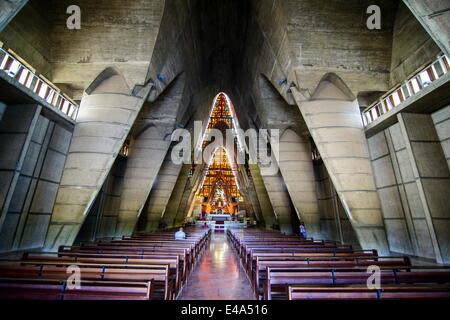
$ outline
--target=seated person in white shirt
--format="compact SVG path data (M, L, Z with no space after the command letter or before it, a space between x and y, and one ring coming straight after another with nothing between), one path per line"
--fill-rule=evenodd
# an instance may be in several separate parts
M186 239L186 235L183 231L183 228L180 228L178 232L175 233L175 239L178 240L182 240Z

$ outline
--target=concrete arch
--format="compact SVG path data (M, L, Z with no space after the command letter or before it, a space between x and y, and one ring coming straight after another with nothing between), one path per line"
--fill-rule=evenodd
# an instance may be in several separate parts
M328 172L351 223L358 237L359 242L364 249L378 249L380 254L389 255L389 250L380 202L375 185L368 149L367 142L365 138L359 106L356 99L342 80L336 74L326 74L314 92L311 100L307 101L303 100L299 92L294 87L292 91L314 141L321 155Z
M120 94L118 93L126 94L130 94L131 91L124 77L116 68L112 67L108 67L101 72L93 81L88 87L85 91L88 95L106 93L111 93Z
M311 96L311 100L320 99L329 99L349 101L354 101L356 98L350 89L342 79L337 74L333 73L327 73L322 77L314 91Z

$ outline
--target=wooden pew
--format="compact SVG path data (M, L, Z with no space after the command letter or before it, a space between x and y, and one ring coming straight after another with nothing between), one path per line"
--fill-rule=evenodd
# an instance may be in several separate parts
M383 286L381 290L368 289L367 286L343 286L323 287L297 286L293 285L288 287L289 292L288 296L290 300L320 299L321 300L339 300L343 299L350 300L396 300L409 299L407 300L418 299L422 300L427 299L443 299L447 300L450 299L450 286L446 285L421 285L395 285Z
M20 279L14 278L0 278L0 299L42 300L152 300L152 282L120 282L98 281L92 281L80 280L80 289L70 289L65 281L55 279L25 278Z
M113 265L89 263L78 263L76 264L64 262L49 262L36 264L32 262L28 263L20 261L8 261L8 265L0 265L0 277L19 278L25 278L36 277L52 279L68 279L70 275L67 271L68 267L75 265L81 269L81 276L82 280L132 282L145 282L152 281L155 297L157 293L161 299L168 300L173 299L174 294L172 289L173 285L169 275L169 267L160 265L149 266L121 265ZM1 264L6 261L0 261Z
M309 286L313 285L328 286L345 285L366 284L372 273L368 273L366 268L361 268L357 267L348 269L342 268L337 268L325 270L321 270L318 268L289 268L267 267L267 279L264 284L264 299L272 300L273 296L279 299L288 299L288 285L294 285ZM400 284L421 284L425 283L444 284L450 284L450 267L413 267L405 269L401 269L388 267L381 267L380 282L383 285Z
M187 277L187 273L191 270L191 264L190 257L188 253L188 249L184 248L167 248L141 249L137 248L111 247L97 247L61 246L58 251L59 256L63 256L70 253L75 254L85 255L94 254L109 255L123 257L132 256L136 258L143 258L162 255L177 255L183 264L183 272Z
M287 250L281 249L275 250L271 250L274 248L269 248L267 249L255 249L251 250L249 255L247 259L249 261L244 261L244 264L249 275L255 268L257 259L260 258L260 259L272 257L276 260L283 259L287 259L299 257L314 259L317 257L346 257L355 258L362 257L374 258L378 256L377 250L352 250L349 252L335 252L337 251L316 253L312 252L306 252L303 249L299 250L295 249Z
M174 286L172 289L176 295L181 286L181 280L178 256L174 256L162 258L133 259L129 257L117 258L106 257L101 255L87 257L71 256L51 256L47 253L46 255L40 254L24 253L21 262L22 265L40 265L46 263L52 263L56 264L62 262L73 263L71 264L86 263L114 265L130 265L148 267L146 266L158 265L169 266L169 276L173 282Z
M326 268L347 267L360 267L365 266L367 267L373 265L381 267L385 266L401 268L402 267L410 267L411 265L410 260L406 257L377 257L373 259L365 257L360 258L358 257L354 258L346 257L331 257L331 259L327 259L327 257L318 257L315 259L301 257L296 260L258 260L256 266L253 279L253 284L255 292L258 298L261 287L261 283L267 279L267 268L272 267L286 268L287 267L321 267Z

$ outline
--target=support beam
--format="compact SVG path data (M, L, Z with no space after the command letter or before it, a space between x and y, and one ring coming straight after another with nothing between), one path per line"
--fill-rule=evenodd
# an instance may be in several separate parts
M254 184L257 197L265 224L266 229L271 229L273 225L277 223L273 208L267 191L265 185L264 181L259 168L258 165L253 165L251 164L249 165L253 179Z
M167 206L163 216L162 220L167 227L170 228L175 226L175 219L179 210L180 205L188 179L188 174L191 168L191 165L183 165L171 195Z
M171 155L172 148L170 148L166 155L155 183L150 194L148 201L148 206L146 214L146 231L153 231L158 229L160 221L163 221L162 216L166 209L171 195L175 186L182 167L182 165L177 165L172 162Z
M0 1L0 32L4 30L4 29L9 23L26 4L27 4L28 0L3 0L5 1Z
M293 214L294 216L293 208L289 194L282 176L278 170L277 174L265 174L264 169L261 169L261 175L265 185L266 190L269 198L275 215L282 233L293 234L294 230L292 220Z
M164 140L165 132L156 127L151 127L137 137L128 159L124 180L124 185L122 194L116 231L116 236L131 236L134 231L137 222L152 189L153 185L162 165L170 145L170 140Z
M450 55L450 43L449 39L450 31L450 3L446 0L403 0L403 1L437 44L446 55Z

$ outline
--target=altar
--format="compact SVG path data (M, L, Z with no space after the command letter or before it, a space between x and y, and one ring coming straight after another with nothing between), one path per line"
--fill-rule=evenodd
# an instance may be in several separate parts
M213 221L231 221L232 219L230 214L209 214L208 216L208 220Z

